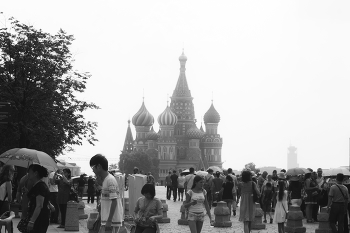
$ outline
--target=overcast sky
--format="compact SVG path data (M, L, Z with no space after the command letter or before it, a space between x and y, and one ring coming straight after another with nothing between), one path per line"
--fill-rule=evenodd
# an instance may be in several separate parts
M287 147L292 145L298 148L298 161L301 167L326 168L349 165L350 109L350 65L350 1L159 1L3 1L0 6L2 27L10 16L47 32L55 33L61 28L74 36L75 40L71 50L75 59L74 67L81 71L89 71L92 75L85 92L80 98L95 102L102 110L88 111L85 115L88 120L97 121L99 125L96 135L99 141L94 148L87 143L61 158L77 162L85 172L91 173L88 163L90 157L97 153L103 153L113 162L117 162L126 134L127 122L140 108L144 89L146 107L155 119L155 130L160 129L156 118L166 108L167 94L172 95L178 78L180 65L178 60L183 48L187 57L186 72L188 84L194 98L195 112L199 127L205 113L210 107L213 92L215 107L221 116L219 132L223 138L223 159L225 168L241 169L246 163L253 162L259 167L268 165L287 168Z

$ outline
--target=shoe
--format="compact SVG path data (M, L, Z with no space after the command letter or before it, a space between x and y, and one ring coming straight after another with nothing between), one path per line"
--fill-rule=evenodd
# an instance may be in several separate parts
M176 199L173 201L176 202Z
M183 199L180 200L183 201Z
M274 223L273 222L273 219L271 217L270 219L270 224Z
M65 226L61 225L60 225L56 228L65 228Z
M180 201L180 198L177 200Z
M267 222L266 218L263 222L266 223L267 223Z
M236 216L236 210L233 210L233 216Z

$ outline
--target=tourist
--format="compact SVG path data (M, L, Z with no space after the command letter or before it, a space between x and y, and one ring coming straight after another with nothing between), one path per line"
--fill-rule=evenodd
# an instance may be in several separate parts
M207 171L208 173L204 178L204 183L203 188L206 190L207 194L207 198L209 206L210 210L211 209L212 201L212 194L211 190L213 177L213 171L210 167Z
M85 181L84 176L85 175L81 174L78 180L78 195L81 199L83 198L83 194L85 187L86 182Z
M66 212L67 208L67 204L69 200L70 189L71 189L72 184L71 175L71 171L67 168L66 168L61 171L55 175L54 180L55 178L55 182L58 186L58 194L57 203L58 203L61 214L61 222L59 226L56 228L65 228Z
M51 172L49 175L49 181L50 199L50 203L54 206L55 210L54 212L51 212L50 221L50 223L54 223L56 224L58 223L59 209L58 202L57 204L58 187L55 182L54 178L55 174L55 172Z
M252 182L252 175L250 171L245 169L242 173L241 197L240 212L239 221L244 222L244 233L250 233L251 231L251 225L254 220L255 216L255 204L253 200L253 192L257 193L259 198L259 191L258 191L256 183Z
M237 208L240 200L241 194L241 189L242 183L241 176L239 175L237 175L237 202L236 200L237 204L237 206L236 204Z
M151 172L148 172L147 177L147 183L151 184L155 186L155 179Z
M228 168L227 173L228 171L228 175L232 177L234 186L233 191L232 189L233 195L233 200L232 207L233 215L236 216L237 200L237 194L238 184L238 180L234 173L233 172L232 168Z
M344 231L344 216L345 216L348 203L349 199L348 189L343 185L344 176L342 173L338 173L336 177L336 184L335 184L330 187L328 203L327 208L328 213L329 211L329 222L333 233L338 233L336 232L343 233ZM336 224L338 225L338 229L337 230Z
M266 178L268 174L265 170L260 177L259 175L258 182L258 188L260 192L262 192L262 188L266 180Z
M46 233L49 225L50 213L49 205L50 191L47 186L42 180L42 178L47 177L48 173L47 169L42 166L38 164L31 164L28 169L28 178L33 181L34 185L29 191L27 195L29 199L29 204L28 213L29 221L27 227L28 232L42 233Z
M172 185L173 194L173 198L174 202L176 202L177 196L178 180L177 182L178 176L176 173L176 170L173 170L173 174L170 176Z
M191 233L200 233L203 225L205 213L205 210L208 215L210 220L211 225L212 223L212 219L209 207L206 196L206 191L203 189L204 181L203 177L196 175L193 180L193 184L190 190L187 191L186 196L186 201L184 205L185 208L188 208L188 222Z
M309 173L305 174L305 184L304 188L307 196L306 197L305 203L306 207L306 212L307 222L310 223L314 222L312 211L313 209L313 205L317 204L316 198L317 198L318 193L318 189L316 181L313 179L312 178L312 173Z
M97 154L90 159L90 166L97 177L101 179L102 183L101 206L101 226L100 231L105 232L109 231L114 233L118 232L121 225L123 221L123 208L119 191L119 187L115 177L108 172L108 161L102 154Z
M278 224L278 232L280 233L284 233L284 223L285 223L288 210L288 200L287 202L288 193L285 189L285 184L284 180L279 180L278 183L278 189L276 197L277 201L276 203L274 215L274 219L273 221Z
M270 218L270 224L271 224L273 220L271 216L271 209L273 194L272 188L272 184L270 183L266 183L266 185L263 190L262 195L261 201L263 212L264 210L264 223L267 223L266 215L268 214Z
M194 169L195 168L191 167L190 166L189 173L190 174L186 175L185 180L185 192L186 194L188 190L190 190L193 184L193 180L195 176L194 173Z
M156 220L163 218L163 207L160 199L155 197L156 194L154 185L150 184L146 184L141 188L141 193L144 197L141 197L137 200L134 212L135 214L135 218L137 223L135 233L156 233L157 229Z
M291 203L293 206L297 206L300 207L302 203L301 195L302 189L303 187L299 177L297 176L291 176L290 179L289 186L288 190L290 199L291 199Z
M168 174L165 178L165 186L167 189L167 200L170 200L171 196L172 188L171 176L171 172L170 170Z
M90 175L88 179L88 183L87 196L87 203L90 203L90 200L92 204L94 203L95 191L96 193L95 186L95 181L91 175Z
M212 181L212 188L211 186L212 193L213 199L212 197L213 202L213 206L216 206L216 203L222 200L221 197L222 193L221 192L222 186L224 182L223 181L221 178L221 175L219 171L218 170L215 174L215 176Z
M317 198L317 207L314 208L317 210L317 212L323 207L327 206L328 200L328 186L326 181L324 177L323 176L323 172L321 168L318 168L317 170L317 174L316 181L318 186L320 190L320 192Z
M230 212L230 217L233 212L234 217L235 215L236 217L236 213L235 211L231 212L232 208L233 200L233 193L234 185L232 177L229 175L227 175L226 178L225 182L222 185L221 194L222 192L222 199L225 203L226 202Z
M10 210L10 204L12 201L12 185L11 183L13 179L14 175L15 169L13 165L4 165L1 170L0 175L0 216L5 212Z
M140 172L138 167L134 167L133 172L134 175L137 174L141 173Z
M103 182L100 177L96 177L95 183L96 197L97 206L101 205L100 204L100 201L102 189L102 182Z
M185 188L184 184L185 186L185 176L182 172L180 175L180 177L179 175L177 182L178 180L178 200L179 202L181 197L181 201L183 201L183 197Z

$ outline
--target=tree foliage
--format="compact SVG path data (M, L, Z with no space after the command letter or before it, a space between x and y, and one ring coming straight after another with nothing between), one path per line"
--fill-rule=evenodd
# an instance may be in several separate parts
M93 145L96 140L94 131L97 127L97 123L84 120L83 112L90 109L99 109L95 104L80 100L76 97L76 93L83 93L86 88L86 83L91 74L84 72L79 72L73 69L73 59L69 48L75 38L60 30L54 35L36 29L11 18L9 28L0 28L0 101L11 102L11 120L5 129L0 130L0 152L15 147L25 147L44 151L52 156L57 156L65 150L72 150L73 145L81 145L84 139Z
M119 167L122 172L128 174L133 174L133 171L134 167L138 167L143 173L152 172L152 173L156 180L158 179L159 175L159 159L151 156L143 152L135 152L131 153L122 153L120 156L119 163Z
M109 170L118 169L118 164L114 163L113 163L109 165Z
M255 172L255 173L260 172L260 169L257 169L255 164L252 162L249 163L245 165L245 169L248 169Z

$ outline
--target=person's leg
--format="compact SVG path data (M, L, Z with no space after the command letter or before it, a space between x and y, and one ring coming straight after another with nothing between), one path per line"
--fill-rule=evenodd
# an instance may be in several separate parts
M317 217L319 208L319 205L318 204L314 204L312 210L312 217L314 221L317 221Z
M68 204L59 204L61 215L61 224L59 225L64 226L65 226L66 213L67 205Z
M233 195L233 199L232 206L233 216L237 215L236 214L237 202L236 203L237 195L235 192Z
M230 217L232 214L232 210L231 212L232 208L231 205L232 207L232 200L225 200L227 201L227 205L229 209L230 213Z
M244 221L244 233L250 233L249 225L249 221Z
M267 212L265 210L264 213L264 223L266 223L267 222L266 217Z
M91 197L91 193L89 191L87 194L87 203L89 204Z
M180 193L180 188L178 188L178 194L177 192L178 197L178 201L180 201L181 191Z
M94 198L94 193L91 193L91 201L92 205L94 202L95 196Z
M203 225L203 221L196 221L196 227L197 233L200 233Z
M310 222L312 219L312 205L310 204L306 204L306 217L308 222Z
M175 202L177 198L177 187L173 187L173 196Z
M348 217L346 213L344 216L344 225L343 223L344 227L344 232L348 233L349 231L348 221Z
M251 226L252 222L250 221L248 221L248 227L250 233L251 231Z
M189 220L188 222L191 233L197 233L197 228L196 221Z
M348 217L343 215L345 215L345 208L343 206L339 206L339 210L338 221L337 220L338 224L338 232L340 233L344 233L344 217Z
M207 193L207 199L209 207L209 209L211 209L212 203L212 197L211 190L208 190Z

